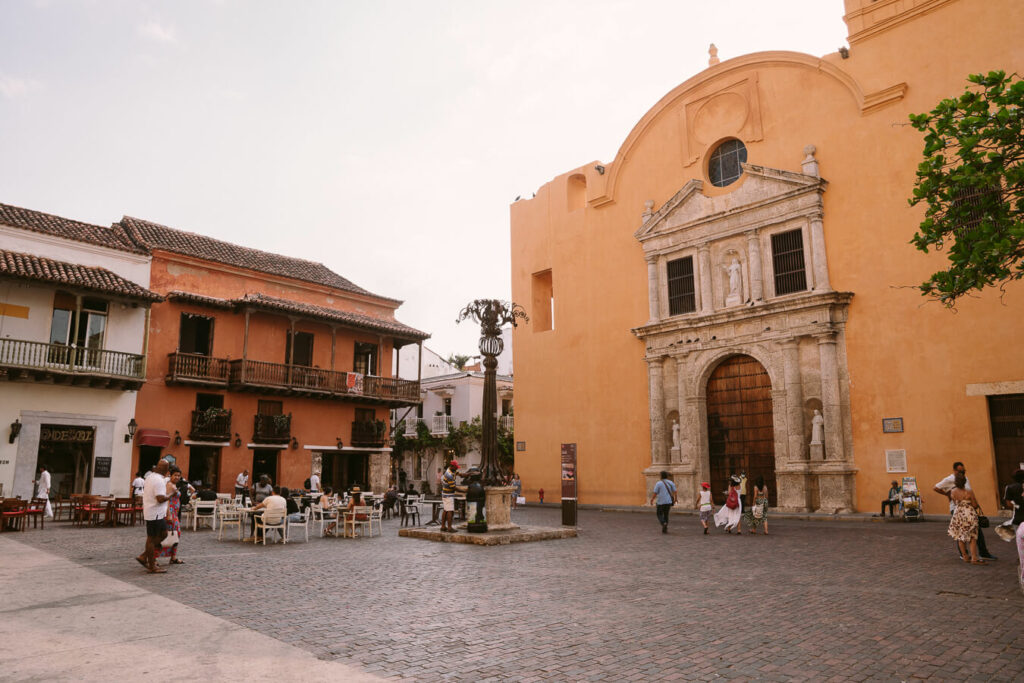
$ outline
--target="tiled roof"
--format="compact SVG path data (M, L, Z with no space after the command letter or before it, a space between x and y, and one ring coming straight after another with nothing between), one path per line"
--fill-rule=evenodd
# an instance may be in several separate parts
M137 218L124 216L119 224L133 241L149 249L159 249L197 258L204 259L275 275L291 278L390 301L396 300L374 294L356 285L319 263L240 246L198 234L179 230Z
M89 267L16 252L0 250L0 276L55 283L93 291L114 294L129 298L147 301L159 301L164 300L160 295L123 278L108 270L97 267Z
M374 330L418 340L429 338L429 334L418 330L393 320L384 320L364 315L337 310L319 306L272 297L257 293L252 293L234 301L239 305L245 305L264 309L298 313L311 317L344 324L360 328Z
M203 295L176 290L166 293L166 299L170 301L182 301L186 302L214 308L230 309L234 308L235 304L233 300Z
M0 223L11 226L80 242L97 245L128 252L143 254L148 253L145 249L131 242L121 230L89 224L49 214L0 203Z

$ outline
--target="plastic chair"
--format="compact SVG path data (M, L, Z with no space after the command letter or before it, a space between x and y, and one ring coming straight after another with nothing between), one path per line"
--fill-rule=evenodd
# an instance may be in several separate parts
M242 536L242 514L239 510L226 506L221 506L217 513L219 525L218 536L218 540L222 540L225 527L234 526L237 530L237 540L241 540Z
M368 524L369 536L373 537L373 527L375 521L377 525L378 535L382 535L382 520L383 512L382 505L379 504L372 507L369 516Z
M303 529L305 533L305 542L308 543L309 537L309 528L310 512L308 508L306 511L301 513L301 521L293 521L290 517L286 517L286 532L285 534L286 540L290 538L292 527L298 527Z
M266 540L267 532L271 530L276 530L280 531L282 539L282 543L287 543L286 514L265 512L255 517L255 525L254 544L258 543L262 540L263 545L266 546ZM263 534L259 533L262 528Z
M368 506L355 506L350 512L346 512L344 516L344 536L355 538L355 532L357 526L367 527L370 522L370 514L372 509ZM351 527L351 536L349 536L349 530Z
M413 526L420 526L420 514L418 500L414 499L410 499L402 502L401 515L401 526L406 526L407 520Z
M211 530L216 530L216 517L217 501L207 501L195 500L193 503L192 519L193 525L193 531L196 531L200 520L209 521Z

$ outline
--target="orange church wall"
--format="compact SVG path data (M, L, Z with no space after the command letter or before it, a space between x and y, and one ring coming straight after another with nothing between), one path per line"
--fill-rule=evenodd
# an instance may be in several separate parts
M512 295L514 300L533 302L533 275L550 269L555 304L553 330L536 332L532 322L515 330L516 440L527 443L515 460L529 500L543 487L546 501L559 499L559 444L578 443L580 503L641 505L646 495L643 470L652 463L645 345L629 331L647 322L647 272L642 250L633 233L640 225L645 200L653 199L655 211L693 177L704 180L705 194L726 196L740 185L713 189L704 174L705 155L719 139L711 122L697 160L687 165L690 143L684 123L686 102L746 79L756 82L761 138L745 140L749 163L801 173L804 145L815 144L821 176L830 183L823 196L825 241L832 289L854 293L845 330L857 509L875 512L894 475L885 472L885 449L906 448L909 472L923 490L926 513L944 512L945 499L931 492L931 485L949 473L953 460L963 460L986 512L997 508L993 449L985 397L966 395L967 384L1024 379L1024 361L1012 342L1024 333L1024 289L1019 283L963 301L956 314L924 301L913 287L944 263L944 254L923 255L908 244L924 211L907 206L923 145L921 135L906 124L908 113L928 111L942 98L962 92L968 73L991 69L1024 72L1024 55L1017 46L1024 21L1024 4L958 0L931 4L933 11L911 15L885 32L854 42L847 60L834 53L821 59L782 52L746 55L707 69L665 96L630 132L613 162L590 162L555 178L538 190L535 198L511 206ZM905 432L883 435L881 420L902 416ZM580 176L586 177L586 206L571 211ZM882 91L906 83L887 104Z

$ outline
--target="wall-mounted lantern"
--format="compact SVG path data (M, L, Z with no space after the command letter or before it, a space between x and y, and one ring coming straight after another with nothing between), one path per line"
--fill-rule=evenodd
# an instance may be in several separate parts
M9 443L13 444L20 432L22 425L18 419L16 418L14 422L10 426L10 430Z
M136 421L134 417L132 417L127 425L128 433L124 438L124 443L130 443L134 436L136 432L138 426Z

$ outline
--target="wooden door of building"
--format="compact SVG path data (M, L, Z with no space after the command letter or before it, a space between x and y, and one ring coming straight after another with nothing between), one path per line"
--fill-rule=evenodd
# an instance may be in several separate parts
M1024 393L1007 395L989 396L988 400L998 485L998 495L1001 507L1005 505L1003 494L1006 486L1013 482L1012 475L1018 469L1024 469Z
M735 356L726 360L713 371L707 386L707 406L710 480L713 498L716 503L724 503L729 476L746 472L748 499L759 476L763 477L769 489L769 505L776 505L773 412L770 378L762 365L750 356Z

